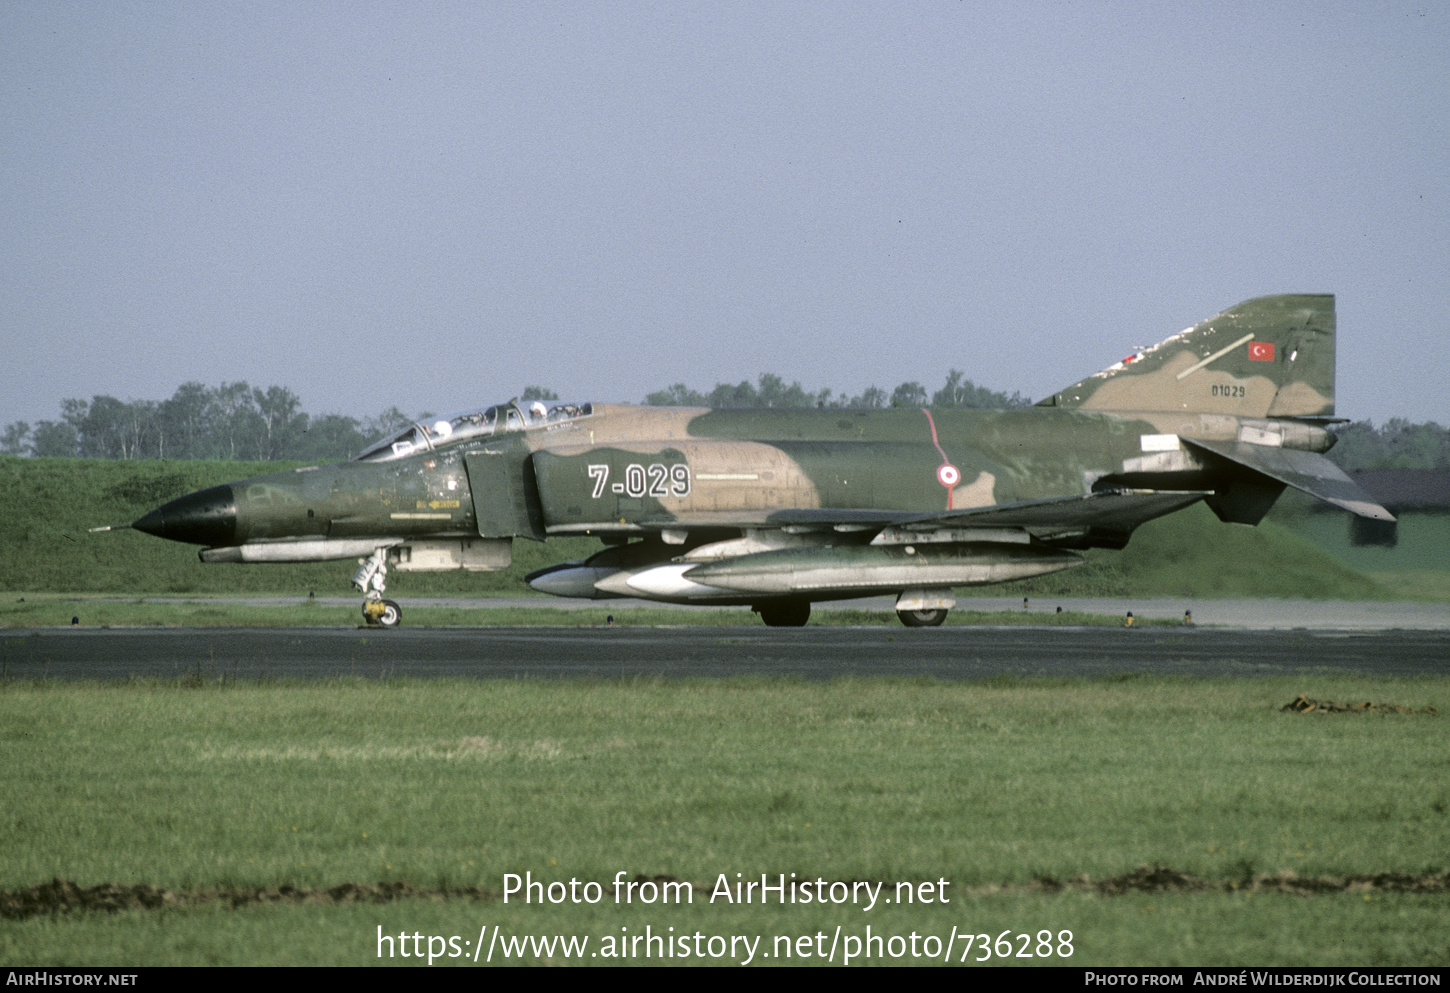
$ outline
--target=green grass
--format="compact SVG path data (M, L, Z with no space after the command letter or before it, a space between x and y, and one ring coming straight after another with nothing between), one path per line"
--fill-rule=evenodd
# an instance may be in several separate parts
M1297 694L1447 709L1450 679L1304 678L930 681L845 679L818 685L783 679L713 681L22 684L1 682L0 889L15 890L60 876L83 885L145 883L180 890L406 881L417 887L476 886L500 893L508 871L565 881L666 874L710 887L720 875L780 873L831 880L949 881L949 906L809 907L530 907L501 901L189 908L110 915L83 912L0 924L0 962L371 962L376 928L472 937L480 925L598 935L644 926L795 934L871 924L881 933L1066 929L1078 935L1074 963L1447 963L1444 921L1450 897L1346 893L1313 897L1215 892L1104 897L1082 891L985 893L981 888L1087 875L1096 880L1156 863L1218 883L1287 870L1306 876L1446 872L1450 837L1450 740L1439 717L1424 714L1296 715L1278 709Z
M1318 511L1312 502L1286 500L1271 513L1271 518L1349 566L1367 573L1425 571L1450 572L1450 514L1419 511L1401 512L1396 527L1396 544L1392 547L1352 544L1348 515Z
M1398 599L1450 602L1450 514L1410 511L1401 513L1397 525L1397 544L1393 547L1352 545L1346 515L1314 511L1312 504L1298 500L1280 502L1284 505L1275 509L1273 519L1347 566L1371 577Z
M351 561L292 565L204 565L193 548L131 531L89 534L90 527L131 522L165 501L201 487L286 468L286 463L158 462L0 457L0 559L0 590L137 594L274 592L302 595L346 592L354 566ZM1272 520L1254 528L1220 523L1206 507L1199 505L1142 526L1124 551L1093 550L1086 566L1025 582L958 590L962 596L1078 595L1083 596L1305 597L1325 599L1384 599L1394 594ZM583 557L603 547L591 538L555 538L545 543L514 541L514 565L495 573L392 573L388 588L394 596L442 594L532 594L521 577L551 563Z
M1445 938L1446 900L1441 896L1343 894L1310 898L1279 894L1132 895L1107 899L1073 892L1051 895L955 896L951 904L908 911L883 907L869 913L796 907L740 909L705 904L662 911L638 907L546 908L468 901L395 903L386 905L223 907L49 917L0 926L0 962L111 966L122 964L342 966L370 965L423 966L428 961L378 953L378 928L388 935L429 935L475 941L481 926L501 926L505 935L579 935L590 939L583 965L659 963L659 959L592 959L605 935L664 933L759 937L758 951L771 955L778 939L826 934L828 946L838 924L845 935L863 938L868 924L876 936L934 935L945 945L953 928L990 935L1072 931L1073 955L1065 958L986 960L975 941L965 965L1184 966L1367 966L1444 965L1450 961ZM757 957L753 965L820 964L820 960ZM468 957L438 958L431 966L483 967L483 954L477 966ZM879 955L874 964L923 965L940 963ZM552 957L525 955L522 962L568 963L558 952ZM520 961L495 952L494 965ZM962 943L958 941L952 963L961 968ZM699 960L666 960L670 965L699 964ZM725 956L709 964L736 964Z
M262 606L221 602L155 603L51 594L32 594L0 602L0 627L69 627L74 618L84 627L351 627L362 623L359 608L305 602ZM489 627L512 626L601 627L611 622L620 627L697 626L760 626L760 619L749 610L695 609L687 611L647 607L566 609L555 607L468 608L407 605L403 622L409 627ZM947 625L1020 625L1123 626L1123 617L1067 611L1059 615L1042 612L957 610L948 615ZM809 623L818 626L900 626L894 611L815 610ZM1136 626L1178 626L1179 621L1136 619Z
M1397 599L1410 600L1426 600L1440 602L1450 602L1450 570L1412 570L1397 572L1376 572L1371 577Z

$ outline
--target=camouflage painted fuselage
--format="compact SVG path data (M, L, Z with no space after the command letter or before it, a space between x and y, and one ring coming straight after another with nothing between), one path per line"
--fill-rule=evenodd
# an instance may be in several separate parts
M720 410L596 405L594 415L548 429L527 430L384 462L351 462L286 471L227 484L234 520L221 513L213 528L195 527L188 536L205 545L222 546L303 539L486 537L651 533L665 528L769 526L817 519L797 511L838 510L867 521L1089 494L1104 477L1116 478L1143 456L1142 437L1170 435L1231 442L1256 421L1218 415L1121 414L1038 408L1004 411L896 409L870 411ZM471 481L486 495L520 493L521 500L478 504Z
M516 403L405 430L352 462L272 474L181 497L134 524L160 536L202 544L207 561L289 561L374 555L399 569L498 568L508 563L508 541L562 534L599 536L609 547L584 562L565 563L529 576L537 589L568 596L631 596L684 602L795 603L885 591L901 592L900 610L938 611L951 605L950 588L1048 573L1079 562L1072 549L1122 546L1139 524L1203 499L1226 521L1255 524L1287 484L1365 516L1389 518L1321 455L1334 441L1323 425L1333 419L1334 314L1332 296L1282 296L1249 301L1132 356L1028 409L722 410L595 405L526 409Z

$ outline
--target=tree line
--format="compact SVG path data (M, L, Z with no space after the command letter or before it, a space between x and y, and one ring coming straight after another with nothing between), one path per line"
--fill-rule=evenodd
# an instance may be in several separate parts
M428 411L410 417L395 406L361 419L340 414L308 415L297 395L284 386L252 387L245 382L223 383L215 387L188 381L170 399L123 401L108 395L62 400L59 419L9 423L0 432L0 455L134 459L184 459L338 461L357 455L367 444L410 423L435 416ZM1030 399L981 387L953 368L940 389L930 392L919 382L905 382L889 392L873 386L854 396L825 389L809 392L798 381L787 384L781 376L763 372L756 382L720 383L705 392L678 383L645 396L647 405L672 406L868 409L907 407L1010 409L1028 406ZM1346 470L1377 468L1450 468L1450 431L1435 422L1416 424L1393 417L1378 428L1368 420L1335 427L1339 440L1328 456ZM558 400L557 393L533 384L521 392L520 400Z
M0 452L15 455L127 459L340 460L356 453L370 440L412 421L395 406L372 418L359 419L338 414L313 416L303 411L300 398L286 387L255 388L244 382L223 383L213 388L190 381L180 386L171 398L162 401L140 400L123 401L108 395L62 400L60 418L31 425L22 420L6 425L0 435Z
M0 433L0 455L134 459L185 459L335 461L356 455L371 442L415 421L435 416L429 411L410 416L394 406L373 417L357 418L339 414L310 415L303 410L300 397L285 386L253 387L243 381L210 387L198 382L184 383L169 400L122 400L108 395L62 400L59 419L9 423ZM706 394L678 384L646 396L645 404L723 407L786 407L875 408L898 406L1026 407L1028 398L996 392L977 386L952 369L943 388L930 395L918 382L903 383L890 393L875 386L854 397L827 389L811 392L774 374L762 374L756 383L718 384ZM519 394L522 401L559 399L555 391L531 384Z
M1435 422L1415 424L1404 418L1391 418L1377 428L1368 420L1332 426L1339 441L1326 455L1347 471L1366 469L1435 469L1450 468L1450 430Z
M787 385L781 377L767 373L760 374L757 385L744 380L737 384L719 383L707 394L678 383L646 396L645 404L661 406L702 406L714 408L757 408L761 407L851 409L878 409L890 407L937 407L983 409L1008 409L1030 406L1031 400L1015 392L1011 395L976 385L959 370L953 369L948 372L943 388L930 393L920 382L904 382L889 393L876 386L869 387L859 395L835 394L830 388L810 393L797 381Z

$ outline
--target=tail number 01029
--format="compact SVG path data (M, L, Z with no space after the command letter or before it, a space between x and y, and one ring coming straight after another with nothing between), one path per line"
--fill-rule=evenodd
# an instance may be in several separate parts
M651 496L657 498L671 497L682 498L688 496L691 490L691 477L688 465L681 463L671 465L656 463L645 465L633 463L626 466L623 482L617 482L609 487L611 493L635 497ZM603 495L609 478L610 468L608 464L590 464L587 468L587 476L594 481L592 498L597 499Z

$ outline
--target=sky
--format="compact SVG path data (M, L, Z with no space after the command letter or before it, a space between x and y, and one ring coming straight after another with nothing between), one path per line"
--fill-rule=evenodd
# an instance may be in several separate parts
M1040 398L1239 301L1276 292L1337 294L1339 416L1450 423L1450 4L1439 3L945 2L88 3L11 1L0 12L0 421L58 419L61 398L166 399L184 381L288 386L311 414L446 411L504 400L537 383L573 400L634 402L677 381L700 390L769 373L846 394L916 380L935 390L953 367L983 386Z

